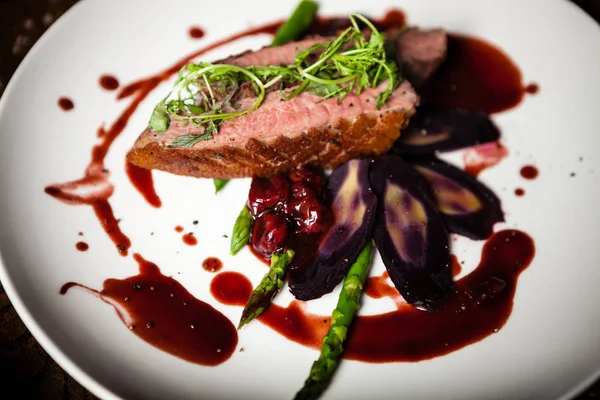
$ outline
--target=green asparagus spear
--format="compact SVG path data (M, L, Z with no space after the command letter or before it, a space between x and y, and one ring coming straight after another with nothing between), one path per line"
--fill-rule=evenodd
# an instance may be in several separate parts
M302 0L288 20L279 28L272 42L272 46L278 46L298 38L308 27L311 24L318 9L318 4L312 0Z
M332 313L330 329L324 338L319 359L313 363L310 373L303 387L295 396L295 400L302 400L317 399L329 385L341 355L348 330L359 307L360 298L365 280L370 266L373 245L370 241L363 249L354 263L350 268L345 278L336 308Z
M235 255L249 242L250 236L251 227L253 222L253 218L247 205L245 205L237 218L234 225L230 245L230 251L231 255Z
M238 329L263 313L269 306L273 297L279 292L284 283L284 279L288 266L295 254L293 250L288 250L284 253L280 254L273 254L271 260L271 265L268 273L263 278L257 287L253 291L242 313L241 319L239 324Z
M273 46L278 46L297 39L312 22L318 9L318 4L312 0L302 0L288 20L278 29L271 44ZM228 182L228 180L222 179L214 179L214 184L217 194Z
M218 193L229 181L230 180L222 179L213 179L213 181L215 188L215 193Z

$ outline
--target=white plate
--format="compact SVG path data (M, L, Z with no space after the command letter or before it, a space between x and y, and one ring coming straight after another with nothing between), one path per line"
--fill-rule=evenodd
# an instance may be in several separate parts
M89 206L70 207L44 194L44 186L81 177L100 124L111 123L130 101L115 102L114 93L101 90L96 79L105 72L116 75L123 84L156 72L197 48L248 26L286 17L295 1L208 1L88 0L79 3L49 30L25 59L9 85L0 103L0 225L2 262L1 280L21 317L40 343L71 375L101 398L290 398L301 385L317 352L288 341L258 322L241 331L238 346L246 349L218 367L204 367L182 361L147 344L125 328L112 308L80 289L61 296L57 293L63 283L73 280L97 289L107 277L123 278L138 273L132 257L120 257L103 231ZM600 28L587 16L566 0L522 1L413 0L395 1L321 1L323 14L345 14L354 10L377 16L392 7L403 7L412 23L478 35L498 45L518 63L526 82L537 82L541 89L537 96L528 96L518 108L495 116L511 156L480 177L500 195L508 218L503 227L518 227L535 238L537 252L533 263L520 279L511 318L499 333L451 354L421 363L369 364L344 360L325 398L486 399L567 399L592 381L600 370L599 256L600 218L598 203L600 183L600 112ZM110 151L106 162L116 189L111 201L122 228L133 241L132 252L140 252L182 283L194 295L210 303L236 322L242 309L214 302L207 287L212 276L199 266L206 256L220 256L227 270L243 271L256 283L265 269L246 251L234 258L227 256L228 240L220 236L228 233L247 192L248 180L237 180L215 197L210 181L155 173L155 184L164 206L158 210L149 207L128 182L124 170L124 155L146 123L152 109L170 85L169 81L158 88L144 101ZM206 56L211 59L268 43L267 35L243 40ZM473 267L482 245L460 239L456 247ZM176 224L195 231L201 244L189 248L173 230ZM536 181L523 181L518 168L530 162L542 172ZM202 42L187 37L187 28L198 24L208 32ZM75 100L75 109L66 114L55 105L63 94ZM327 315L335 301L335 294L312 306ZM79 230L90 247L88 252L75 251ZM519 185L527 190L524 198L515 197L512 190ZM370 313L382 307L367 299ZM291 297L286 292L276 300L285 303Z

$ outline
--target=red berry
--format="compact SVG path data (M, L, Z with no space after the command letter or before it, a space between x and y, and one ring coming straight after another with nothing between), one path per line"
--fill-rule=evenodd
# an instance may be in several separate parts
M288 204L288 209L289 213L293 218L296 223L297 227L296 231L302 233L317 233L326 231L331 223L331 215L328 209L314 196L305 197L291 200Z
M288 232L288 224L286 219L279 215L267 212L259 216L254 222L252 227L251 240L252 245L255 251L268 259L275 252L283 249Z
M316 190L320 191L323 185L324 181L324 176L318 171L312 167L304 166L304 167L293 170L289 172L289 179L293 182L303 182L308 184Z
M316 195L315 191L305 183L303 182L295 182L291 184L291 188L290 191L292 197L298 199L305 197L315 197Z
M251 185L248 200L248 206L253 216L257 216L265 210L269 208L273 208L276 204L285 202L288 196L289 183L282 175L276 175L268 179L267 178L253 177Z

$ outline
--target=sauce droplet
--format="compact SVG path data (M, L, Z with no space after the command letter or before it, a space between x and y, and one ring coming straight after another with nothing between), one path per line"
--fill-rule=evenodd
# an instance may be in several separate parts
M64 111L69 111L73 109L74 108L74 104L72 100L66 97L60 97L58 100L58 106Z
M514 192L516 196L520 197L524 196L525 192L524 189L520 188L516 188Z
M108 75L104 75L100 77L99 82L100 85L103 89L111 91L116 90L119 86L119 81L114 76Z
M538 177L539 173L538 169L534 166L530 165L525 165L527 166L522 167L520 171L520 175L524 178L530 180L536 179Z
M184 228L182 226L178 225L174 228L175 230L175 231L179 233L183 232Z
M216 272L220 271L223 267L221 260L215 257L207 257L202 263L202 265L203 269L209 272Z
M200 39L204 37L205 33L200 27L191 27L188 32L190 37L194 39Z
M82 252L86 251L89 249L89 245L86 243L81 241L76 243L76 249Z
M530 83L532 84L528 84L525 88L525 91L529 94L537 94L539 91L539 85L534 83Z
M182 239L185 244L189 246L193 246L197 245L198 241L196 237L192 234L194 233L187 233L182 236Z
M224 272L217 275L212 279L210 287L211 293L216 300L223 304L230 305L237 305L244 306L246 303L253 289L251 282L243 275L237 272Z

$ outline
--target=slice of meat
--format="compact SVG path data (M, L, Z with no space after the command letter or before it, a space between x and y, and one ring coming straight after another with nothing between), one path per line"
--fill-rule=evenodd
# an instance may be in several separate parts
M447 36L445 30L441 29L423 30L412 28L405 32L396 39L396 45L404 76L417 87L430 77L446 58L447 48Z
M259 108L252 112L225 122L212 140L199 142L192 147L169 148L168 144L178 136L198 132L198 128L192 125L184 126L174 121L167 132L161 135L148 129L140 136L127 156L128 160L143 168L164 170L175 174L224 179L257 175L267 176L299 166L308 164L332 168L361 155L376 155L387 151L398 137L402 128L415 111L418 98L409 83L405 81L392 95L380 110L375 108L377 94L386 88L387 83L383 83L380 87L363 91L360 96L349 94L340 105L336 99L323 100L318 96L304 92L289 101L284 101L279 92L269 93Z
M175 174L222 179L253 176L268 176L297 166L312 165L333 168L353 158L363 155L377 155L388 151L412 115L419 100L409 81L404 81L395 91L380 110L376 110L376 96L388 87L386 81L378 87L365 90L360 95L350 94L340 103L334 98L325 100L306 91L288 101L284 101L284 92L270 91L259 108L250 113L224 122L212 140L198 142L192 147L168 148L169 144L178 136L202 133L203 128L172 119L168 130L163 134L157 134L149 129L142 133L127 156L128 160L143 168L164 170ZM247 52L227 58L220 62L243 66L292 64L298 51L332 38L318 36L276 47L266 47L254 52ZM403 59L425 59L423 54L412 56L405 52L419 52L418 46L406 45L406 39L403 43ZM236 100L242 108L254 102L252 90L245 90ZM408 41L424 42L421 36L411 35ZM433 35L430 40L437 40L438 35Z

